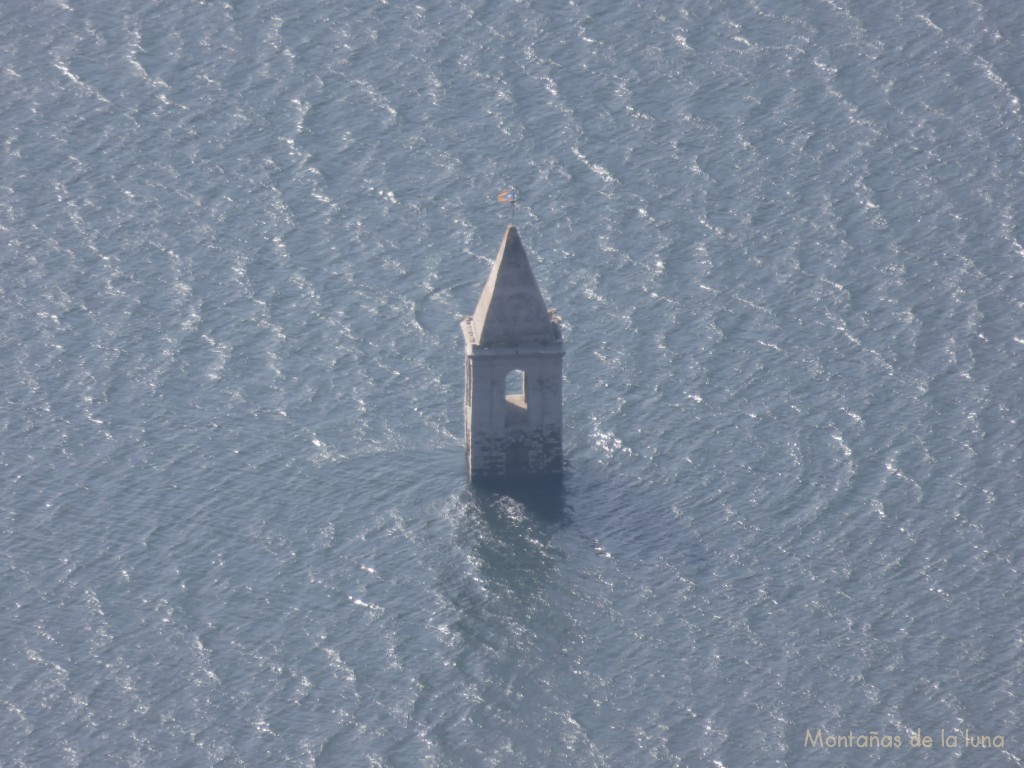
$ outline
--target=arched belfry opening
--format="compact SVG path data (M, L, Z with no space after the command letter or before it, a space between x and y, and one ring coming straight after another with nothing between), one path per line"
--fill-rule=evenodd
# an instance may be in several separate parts
M515 226L509 226L473 315L464 319L461 325L465 341L466 384L465 405L466 449L469 471L472 478L556 475L562 472L562 360L564 355L559 318L546 307Z
M521 400L525 408L526 402L526 373L521 369L513 369L506 374L505 383L505 396L507 400Z
M525 371L518 369L514 369L505 376L505 420L506 438L508 438L510 431L528 423L528 405L526 375Z

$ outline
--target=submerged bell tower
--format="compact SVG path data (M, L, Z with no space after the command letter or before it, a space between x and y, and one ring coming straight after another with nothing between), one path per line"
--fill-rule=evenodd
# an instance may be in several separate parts
M460 323L465 341L465 440L469 473L472 479L556 476L562 473L562 362L564 354L559 318L546 307L515 225L508 228L473 315Z

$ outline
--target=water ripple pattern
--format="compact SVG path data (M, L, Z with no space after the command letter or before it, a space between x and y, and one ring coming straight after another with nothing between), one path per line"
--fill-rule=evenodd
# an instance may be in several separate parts
M624 766L1022 765L1024 717L1022 375L1024 368L1024 58L1024 4L1002 0L942 4L918 0L779 0L610 2L314 0L304 3L58 0L0 5L0 542L0 765L7 766ZM542 289L566 321L566 479L556 493L504 493L467 486L463 462L461 318L473 309L510 212L494 195L513 183L521 193L516 219ZM842 746L835 738L873 734L889 743ZM926 750L909 746L915 734L954 741Z

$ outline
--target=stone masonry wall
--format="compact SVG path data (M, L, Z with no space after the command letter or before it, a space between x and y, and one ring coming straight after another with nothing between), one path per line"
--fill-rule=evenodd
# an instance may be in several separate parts
M467 400L465 405L467 457L472 477L559 474L562 470L562 411L561 346L555 349L537 351L519 350L466 356ZM506 397L505 388L506 375L512 370L524 370L526 380L525 398Z

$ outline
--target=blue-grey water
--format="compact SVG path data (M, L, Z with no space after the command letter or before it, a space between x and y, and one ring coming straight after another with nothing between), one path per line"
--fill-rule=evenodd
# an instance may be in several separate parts
M9 0L0 4L0 766L1020 766L1024 761L1024 118L1024 5L1017 0L651 0L212 1ZM472 311L512 211L494 199L510 183L521 191L515 217L544 294L565 320L565 483L560 492L506 494L468 486L462 453L462 316Z

